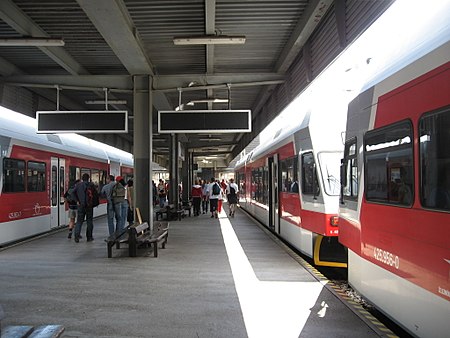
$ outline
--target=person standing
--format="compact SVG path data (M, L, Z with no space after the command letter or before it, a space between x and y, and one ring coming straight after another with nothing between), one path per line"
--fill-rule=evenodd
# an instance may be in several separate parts
M202 188L200 184L199 186L199 181L197 180L195 180L194 184L191 191L192 201L193 199L194 216L199 216L200 212L200 206L202 198Z
M133 224L134 220L134 209L133 190L134 190L133 185L133 181L134 180L130 179L127 181L126 192L126 198L128 202L128 211L127 218L128 224L131 226Z
M81 180L77 179L72 187L68 189L64 195L65 201L67 202L69 210L68 211L68 216L69 220L68 229L69 230L68 237L70 240L72 237L73 229L75 228L75 224L77 215L77 202L75 194L75 190L76 184L80 182L80 181Z
M156 184L153 179L152 182L152 191L153 207L157 206L156 205L157 195L157 188Z
M237 184L235 183L233 178L231 178L226 191L230 210L229 211L229 215L234 218L236 206L238 202L238 194L239 192Z
M107 199L107 215L108 227L109 235L113 235L115 227L114 226L114 218L115 214L114 205L112 199L112 190L115 184L115 180L114 175L108 175L106 178L106 185L104 185L101 191L101 195Z
M165 203L166 197L166 186L164 183L163 179L160 179L157 187L159 200L159 204L160 208L163 208Z
M206 214L208 212L209 200L209 192L208 190L209 186L204 179L203 181L202 179L202 185L201 183L202 189L202 210L203 214Z
M216 182L215 178L211 178L211 182L208 189L209 193L210 208L211 214L211 218L218 218L218 201L221 193L221 189L220 185Z
M94 240L93 235L93 207L88 205L87 194L88 188L95 188L94 184L89 181L90 176L85 172L82 176L82 181L77 184L75 189L75 193L77 202L77 220L75 230L75 242L78 243L80 238L80 235L85 216L87 225L86 234L87 241L89 242Z
M126 192L124 179L120 176L117 176L115 184L112 190L112 199L114 206L115 215L116 221L116 233L120 234L125 227L125 223L127 215L128 202L125 200ZM126 209L124 206L125 203Z

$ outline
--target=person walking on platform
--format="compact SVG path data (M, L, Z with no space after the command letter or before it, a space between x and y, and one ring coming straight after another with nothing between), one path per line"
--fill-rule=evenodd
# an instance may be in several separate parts
M68 213L69 222L68 227L69 232L68 237L70 240L72 237L73 230L75 227L76 220L77 214L77 202L75 193L75 189L76 185L81 180L77 179L72 187L71 187L65 192L64 196L65 200L67 203L69 208Z
M202 210L203 214L206 214L208 212L209 200L209 192L208 190L209 186L204 179L203 181L202 179L202 185L201 183L202 189Z
M218 201L221 194L221 189L220 185L216 182L215 178L211 178L211 182L208 189L209 193L210 208L211 214L211 218L218 218Z
M77 201L77 221L75 229L75 242L78 243L80 238L80 235L85 216L87 225L86 234L87 241L89 242L94 240L93 235L93 206L88 204L88 197L87 195L88 189L96 189L93 183L89 181L90 176L85 172L82 176L82 181L77 184L75 189L75 193Z
M108 175L106 178L106 185L104 185L101 191L101 195L107 199L107 215L108 227L109 235L113 235L115 227L114 226L114 218L115 214L114 205L112 199L112 190L115 184L115 180L114 175Z
M228 203L229 203L229 215L234 218L236 206L238 202L238 194L239 192L237 184L235 183L233 178L231 178L226 190Z
M199 181L197 180L196 179L192 188L191 193L193 204L194 212L194 216L199 216L200 212L200 206L202 199L202 188L200 184L199 186Z

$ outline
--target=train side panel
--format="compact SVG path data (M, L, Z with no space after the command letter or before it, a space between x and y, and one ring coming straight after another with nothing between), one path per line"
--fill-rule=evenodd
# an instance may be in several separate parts
M424 176L427 171L435 170L434 181L443 182L450 178L450 157L445 149L449 143L450 109L450 43L447 43L418 60L364 93L365 97L357 98L349 108L349 121L347 131L347 138L349 145L355 137L357 141L358 187L358 198L345 197L340 209L340 242L349 248L349 282L369 301L413 334L422 337L445 337L450 329L450 287L449 276L450 238L450 204L429 208L424 204L431 193L426 189L431 176ZM431 125L426 117L438 116L441 125ZM351 165L351 157L346 150L346 171ZM432 140L439 147L423 151ZM367 101L368 95L373 97L373 104L360 104ZM403 199L405 186L409 189L407 199ZM420 136L421 128L432 131ZM426 154L438 154L437 161ZM450 186L442 183L441 188L449 190ZM346 194L350 196L348 184Z

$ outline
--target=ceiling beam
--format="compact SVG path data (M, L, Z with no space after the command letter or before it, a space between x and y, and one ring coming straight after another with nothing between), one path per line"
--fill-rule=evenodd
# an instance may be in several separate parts
M77 0L77 2L116 55L131 75L143 74L154 75L153 67L145 52L137 31L127 10L125 5L122 0L98 0L94 1L90 0ZM163 93L153 93L153 105L158 110L165 110L173 108Z
M293 31L288 41L284 47L275 66L275 71L281 73L285 73L299 53L304 45L318 25L334 1L335 0L311 0L308 5Z
M205 32L206 35L215 35L215 27L216 5L216 0L205 0L205 25L206 23ZM211 75L214 71L214 60L215 46L212 44L206 44L206 73ZM214 89L207 89L207 98L212 98L214 95ZM213 106L212 102L208 102L208 110L212 110Z
M47 38L51 37L43 30L29 17L18 7L10 0L0 0L0 18L19 33L24 36ZM62 47L37 47L69 73L73 75L82 74L88 74L87 70L83 67Z
M169 91L178 90L179 87L184 91L199 90L208 88L201 88L213 85L225 85L230 83L232 87L236 84L243 83L251 84L252 83L270 81L279 81L284 82L285 78L285 75L274 73L250 73L246 74L240 73L225 73L221 74L200 74L178 75L158 75L154 77L153 86L154 90L161 91ZM195 82L195 86L187 87L191 82Z
M271 73L246 74L238 73L227 73L208 75L203 74L181 75L160 75L154 76L153 86L153 90L165 92L176 91L180 88L184 91L191 91L207 89L212 86L227 88L227 84L231 84L231 87L242 87L256 85L264 85L282 83L285 81L285 76L281 74ZM103 90L103 88L107 88L114 92L130 92L133 88L132 76L128 75L80 75L76 76L68 75L10 75L0 79L0 82L11 84L20 84L24 86L35 86L52 87L58 85L67 89L94 90ZM189 82L195 82L197 86L188 87ZM0 61L0 70L7 67L1 67L1 58Z
M93 1L91 0L76 0L79 5L116 55L131 75L142 74L149 74L153 75L152 65L148 59L141 45L137 36L137 32L126 8L122 1L100 0Z

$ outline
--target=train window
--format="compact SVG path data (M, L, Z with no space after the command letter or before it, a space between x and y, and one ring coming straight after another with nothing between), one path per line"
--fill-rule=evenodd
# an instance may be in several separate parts
M45 163L28 161L27 166L27 188L28 192L41 192L46 191L46 167Z
M52 206L56 206L58 201L57 188L59 183L57 180L58 169L57 166L52 166L51 169L51 200Z
M298 171L297 167L298 157L296 156L281 161L281 170L282 188L282 192L298 193L298 180L297 175Z
M69 187L72 187L75 182L77 179L81 179L80 168L78 167L73 166L69 166Z
M312 152L302 154L302 193L308 195L312 195L317 196L320 192L317 175L315 160Z
M341 180L343 188L343 196L352 199L356 199L358 195L358 173L357 158L357 154L356 150L357 142L356 137L346 142L344 152L343 167L343 171L341 174Z
M324 189L325 193L331 196L339 196L341 186L339 176L339 168L340 160L342 157L342 152L321 152L317 154L321 172L324 185Z
M64 195L65 191L64 182L65 184L65 173L64 166L60 166L59 171L59 182L60 190L59 188L60 198L60 205L63 205L65 201Z
M420 171L421 183L420 196L421 202L424 207L449 211L450 207L450 149L448 145L450 144L450 107L447 107L443 110L426 115L421 118L419 123L420 157Z
M104 170L100 170L99 173L99 183L98 187L99 191L101 191L103 187L106 183L107 172Z
M91 170L87 168L81 168L81 171L80 180L81 178L84 174L88 174L91 179Z
M239 189L239 194L241 197L245 197L246 193L245 188L246 184L245 183L245 174L243 173L238 173L237 178L238 179L237 182Z
M18 192L25 192L25 161L8 158L4 158L3 163L3 193Z
M412 127L410 121L404 121L388 127L374 130L367 132L364 139L365 173L366 200L370 201L399 205L411 206L413 202L414 181L413 164L413 141Z
M265 167L261 167L252 171L252 199L258 202L263 204L268 205L268 168Z
M100 180L100 177L99 170L95 169L91 169L91 182L98 188Z

